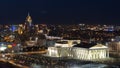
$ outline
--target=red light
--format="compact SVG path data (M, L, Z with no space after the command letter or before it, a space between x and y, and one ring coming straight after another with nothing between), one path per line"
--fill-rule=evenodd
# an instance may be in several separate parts
M14 44L13 42L12 46L16 46L15 42Z

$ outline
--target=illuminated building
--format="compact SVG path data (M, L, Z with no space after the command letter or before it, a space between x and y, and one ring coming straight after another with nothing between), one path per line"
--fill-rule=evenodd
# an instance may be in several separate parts
M103 59L109 57L108 47L101 44L97 44L87 43L83 43L76 45L72 47L49 47L48 50L48 54L47 52L48 56L55 57L67 57L75 59L88 60L92 60Z
M115 52L119 52L120 50L120 36L116 36L115 39L111 39L112 41L108 43L109 49L111 51Z
M23 25L20 24L18 28L18 34L23 34L23 28L24 30Z
M23 34L23 31L21 27L19 27L18 30L18 34Z
M35 25L35 32L36 34L41 33L42 33L40 29L39 31L39 26L37 25Z
M15 52L19 52L20 50L20 46L21 44L12 43L4 42L0 42L0 52L5 52L9 53L13 51Z
M109 46L109 50L112 52L119 52L120 50L120 42L114 41L112 42L110 42L108 46Z
M45 35L46 39L62 39L62 37L50 36L49 37L46 33Z
M112 41L107 44L109 48L110 54L118 56L120 56L120 36L116 36L116 38L115 39L111 39Z
M109 54L108 47L101 44L87 43L83 43L79 45L75 45L73 51L74 52L73 55L74 53L73 57L77 59L90 60L97 59L101 59L109 57Z
M41 37L36 36L33 36L29 37L29 39L25 41L25 46L28 47L37 46L41 46L46 44L46 40L44 39L39 38Z
M80 44L80 40L60 40L55 43L55 47L71 47L77 44Z
M3 43L0 42L0 51L5 51L7 48L7 46Z
M27 18L26 16L25 25L25 29L28 33L29 32L32 26L32 19L29 13L28 14Z
M27 46L36 46L37 45L38 37L30 37L28 41L25 42Z
M10 28L11 31L14 32L18 29L18 25L11 25Z
M26 41L27 46L36 46L37 42L35 41Z

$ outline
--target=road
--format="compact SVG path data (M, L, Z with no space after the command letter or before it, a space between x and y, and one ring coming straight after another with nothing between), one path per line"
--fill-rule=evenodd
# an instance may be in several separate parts
M0 61L4 62L8 62L13 65L21 68L30 68L28 66L24 66L20 64L16 63L16 61L11 59L7 59L5 58L9 56L10 57L20 54L43 54L47 52L47 50L43 51L38 51L30 52L26 52L14 53L10 53L0 54L0 58L1 56Z

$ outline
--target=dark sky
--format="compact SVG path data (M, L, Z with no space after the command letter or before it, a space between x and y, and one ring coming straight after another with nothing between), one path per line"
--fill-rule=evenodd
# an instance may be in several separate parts
M120 2L118 2L114 0L0 0L0 22L1 24L6 23L24 23L24 21L26 17L28 12L29 12L32 17L33 21L33 23L43 23L54 24L59 23L64 24L64 23L68 24L79 23L97 24L95 23L106 24L119 24L120 20Z

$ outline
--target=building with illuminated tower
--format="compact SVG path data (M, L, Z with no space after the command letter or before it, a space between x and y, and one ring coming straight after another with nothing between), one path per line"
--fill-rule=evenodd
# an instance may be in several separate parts
M29 32L31 30L32 24L32 19L29 13L28 14L27 18L26 16L25 25L25 31Z

